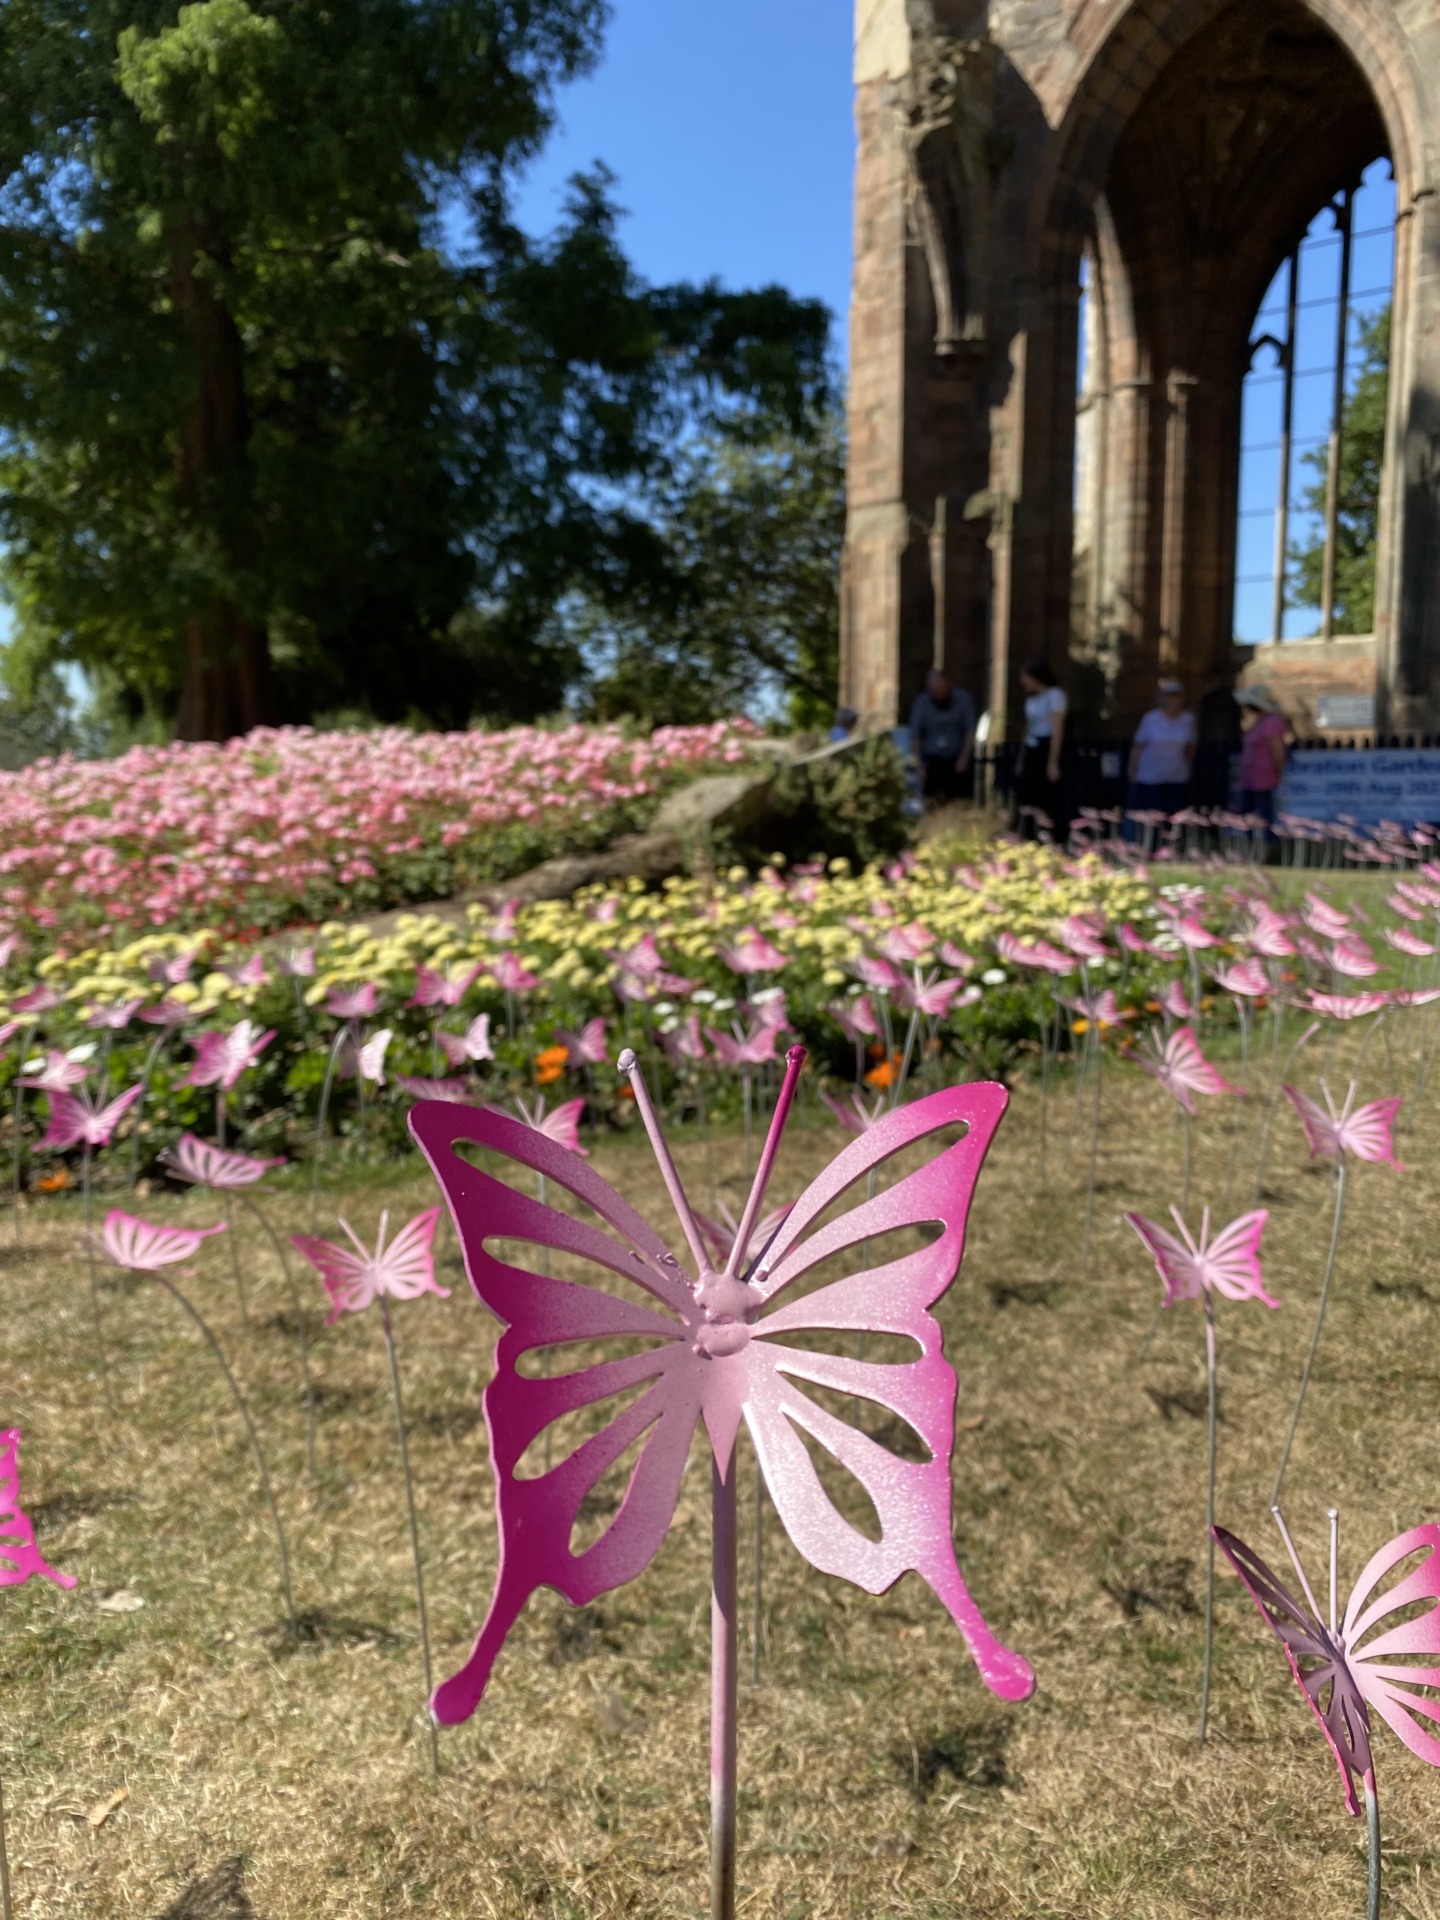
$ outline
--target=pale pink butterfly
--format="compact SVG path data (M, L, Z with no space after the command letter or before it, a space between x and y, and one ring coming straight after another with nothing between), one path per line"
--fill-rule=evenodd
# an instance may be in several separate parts
M716 1055L722 1063L733 1068L742 1068L764 1064L777 1058L778 1029L760 1021L746 1033L727 1035L706 1026L704 1031Z
M461 1036L442 1030L435 1035L440 1049L452 1066L463 1067L467 1064L493 1060L494 1056L490 1036L490 1017L488 1013L477 1016Z
M1350 928L1351 917L1312 891L1307 893L1301 912L1301 917L1312 932L1323 938L1333 940L1341 938Z
M55 1092L50 1095L50 1114L46 1132L38 1144L43 1150L66 1151L82 1143L96 1149L108 1145L121 1120L141 1096L144 1085L137 1084L108 1102L86 1090L77 1093Z
M865 1038L878 1038L880 1027L868 994L862 994L847 1002L831 1002L825 1010L836 1021L845 1037L854 1044Z
M243 1074L260 1056L276 1036L276 1029L261 1032L256 1024L243 1018L236 1026L228 1031L209 1030L195 1035L191 1042L197 1055L184 1084L201 1087L218 1086L227 1091L235 1086Z
M507 951L496 955L490 963L490 972L502 990L509 994L524 994L535 988L539 983L538 976L528 970L516 953Z
M84 1023L87 1027L114 1032L123 1031L139 1012L142 1002L137 998L112 1003L92 1005L86 1012Z
M555 1034L555 1042L566 1047L569 1063L594 1066L606 1064L609 1058L606 1037L606 1020L596 1015L577 1032L559 1028Z
M715 950L719 958L736 973L742 975L779 971L789 964L788 957L751 927L744 930L734 943L718 943Z
M457 1007L482 971L482 963L476 962L467 966L463 962L444 970L418 965L416 971L416 983L410 1006L423 1008L442 1006L450 1008Z
M1327 1017L1344 1021L1366 1017L1379 1012L1391 1003L1392 997L1388 991L1376 990L1345 995L1311 991L1302 1002L1306 1009Z
M1138 1051L1134 1056L1136 1064L1158 1081L1191 1116L1197 1114L1196 1095L1213 1097L1225 1094L1242 1095L1244 1091L1227 1083L1216 1067L1206 1059L1192 1030L1187 1026L1180 1026L1163 1044L1153 1030L1148 1036L1152 1051L1148 1054Z
M354 988L336 988L328 994L323 1004L323 1010L334 1018L353 1021L370 1018L377 1009L380 989L377 983L369 982Z
M469 1098L471 1083L464 1078L434 1078L414 1075L396 1074L393 1083L398 1090L413 1100L432 1100L463 1102Z
M1282 1644L1295 1679L1325 1733L1338 1766L1347 1809L1357 1817L1361 1810L1355 1782L1374 1792L1370 1713L1373 1708L1412 1752L1432 1766L1440 1766L1440 1738L1421 1722L1440 1718L1433 1690L1440 1684L1440 1525L1422 1525L1398 1536L1373 1555L1360 1574L1341 1617L1338 1608L1337 1542L1332 1518L1331 1606L1328 1626L1278 1509L1275 1516L1300 1581L1304 1601L1291 1594L1261 1557L1222 1526L1213 1533L1263 1617ZM1388 1577L1422 1551L1425 1558L1405 1569L1394 1584L1384 1589ZM1417 1664L1428 1655L1436 1664Z
M52 1049L42 1060L24 1063L19 1084L27 1089L50 1092L68 1091L84 1082L88 1076L89 1068L87 1062L73 1059L64 1051Z
M1334 943L1330 953L1330 964L1336 973L1349 978L1370 978L1379 972L1379 964L1367 942L1357 935L1351 935Z
M193 1258L206 1238L226 1231L225 1223L197 1229L152 1225L120 1209L112 1209L107 1215L101 1232L104 1250L116 1265L133 1271L152 1271Z
M1435 944L1427 941L1403 928L1393 930L1385 929L1384 938L1394 949L1411 957L1422 958L1432 958L1439 950Z
M1259 998L1271 992L1271 981L1257 960L1249 959L1219 966L1213 970L1213 977L1217 985L1230 994L1239 998Z
M498 1586L470 1663L435 1693L434 1712L444 1724L464 1720L476 1709L503 1641L530 1595L545 1584L580 1606L638 1576L669 1534L695 1429L703 1420L721 1477L730 1476L739 1424L749 1426L773 1502L794 1545L814 1565L879 1594L912 1569L931 1584L964 1634L988 1687L1011 1700L1029 1697L1034 1672L993 1637L963 1583L953 1549L951 1471L956 1383L929 1310L950 1285L960 1261L970 1196L1008 1097L999 1086L953 1088L900 1110L847 1148L796 1204L757 1264L748 1264L746 1224L724 1274L715 1272L647 1104L642 1106L691 1251L694 1277L616 1190L575 1159L499 1111L417 1106L409 1122L451 1205L475 1291L504 1325L484 1399L502 1540ZM805 1396L797 1381L877 1400L918 1431L930 1458L902 1458ZM645 1392L551 1471L537 1478L519 1471L534 1443L563 1415L643 1385ZM797 1284L828 1257L904 1228L941 1222L939 1240L801 1296ZM885 1191L812 1233L832 1202L899 1150L957 1125L966 1136ZM921 1358L898 1367L784 1345L785 1334L885 1331L915 1341ZM843 1520L819 1481L800 1431L834 1455L870 1494L882 1531L875 1541ZM642 1446L619 1509L595 1545L576 1553L571 1538L582 1501L636 1441ZM517 1242L564 1252L640 1287L651 1305L513 1264ZM542 1378L520 1373L519 1360L535 1349L638 1335L647 1350ZM458 1144L484 1147L552 1182L588 1210L582 1219L500 1182L455 1151ZM782 1100L787 1111L803 1050L794 1050ZM753 1218L764 1188L758 1179L745 1213ZM621 1063L644 1095L632 1054ZM489 1251L494 1240L507 1242L504 1262Z
M382 1213L375 1252L368 1251L345 1219L337 1222L353 1244L349 1248L306 1234L291 1235L291 1242L317 1270L332 1306L326 1322L332 1325L346 1312L363 1312L382 1294L401 1300L412 1300L428 1292L448 1299L449 1290L440 1286L435 1278L433 1246L440 1210L438 1205L418 1215L401 1228L387 1247L388 1212Z
M1303 1123L1312 1158L1353 1158L1367 1162L1388 1164L1400 1172L1406 1170L1394 1157L1393 1128L1395 1119L1405 1101L1398 1096L1354 1106L1358 1087L1352 1081L1343 1108L1337 1112L1328 1088L1322 1083L1325 1108L1289 1084L1282 1089Z
M161 1156L162 1161L178 1176L192 1183L229 1191L239 1191L258 1184L269 1171L284 1164L284 1157L262 1158L206 1142L187 1131L172 1148Z
M858 1136L867 1132L881 1120L889 1110L889 1103L883 1092L868 1104L857 1091L852 1091L846 1100L842 1101L826 1092L821 1093L821 1101L828 1108L843 1131Z
M582 1096L548 1110L545 1098L542 1094L532 1107L524 1098L516 1098L515 1105L520 1123L566 1151L584 1158L589 1158L588 1150L580 1143L578 1127L586 1103ZM507 1119L511 1117L504 1110L488 1105L483 1111L498 1114Z
M380 1086L385 1086L385 1061L387 1052L394 1036L390 1028L381 1029L359 1044L351 1037L347 1037L341 1048L336 1067L337 1076L342 1079L356 1078Z
M1200 1298L1209 1289L1237 1302L1254 1299L1273 1309L1281 1304L1265 1291L1259 1251L1269 1215L1264 1209L1242 1215L1210 1239L1210 1209L1204 1210L1199 1241L1194 1240L1178 1208L1170 1208L1179 1236L1139 1213L1127 1212L1124 1217L1151 1254L1165 1286L1164 1306L1169 1307L1183 1300Z

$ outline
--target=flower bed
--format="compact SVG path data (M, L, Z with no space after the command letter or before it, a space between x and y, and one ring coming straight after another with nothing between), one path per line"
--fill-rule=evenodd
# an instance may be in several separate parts
M72 950L102 928L112 933L210 928L230 936L433 898L513 874L555 853L599 847L647 818L662 791L685 779L743 762L752 755L756 729L736 721L705 728L664 728L645 741L627 741L617 728L516 729L502 734L419 734L400 729L323 733L307 728L264 730L227 744L137 748L114 761L49 760L0 777L0 932Z

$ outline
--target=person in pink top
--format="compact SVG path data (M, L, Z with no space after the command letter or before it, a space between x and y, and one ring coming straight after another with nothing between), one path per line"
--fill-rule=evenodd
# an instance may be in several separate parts
M1276 792L1284 777L1288 759L1289 722L1266 685L1259 684L1237 689L1234 696L1241 709L1243 734L1238 773L1239 801L1241 810L1273 824Z

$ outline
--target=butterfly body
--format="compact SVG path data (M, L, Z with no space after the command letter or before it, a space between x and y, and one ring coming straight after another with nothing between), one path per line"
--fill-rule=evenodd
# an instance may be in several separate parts
M1029 1665L995 1641L964 1585L952 1545L950 1464L957 1385L930 1310L958 1269L970 1194L1007 1099L999 1087L952 1088L897 1112L847 1147L793 1207L750 1269L740 1248L721 1273L707 1260L687 1268L618 1192L561 1146L499 1112L418 1105L409 1123L451 1204L474 1291L502 1323L493 1379L483 1395L502 1540L498 1586L469 1666L437 1691L433 1710L446 1723L474 1712L506 1634L532 1592L548 1584L579 1606L636 1577L653 1560L670 1528L693 1439L703 1422L722 1480L730 1478L739 1426L747 1426L782 1525L810 1564L877 1594L915 1570L933 1587L964 1633L988 1686L1008 1699L1026 1698L1035 1683ZM830 1203L901 1147L954 1123L968 1126L967 1136L883 1193L820 1225ZM821 1262L902 1227L941 1221L941 1239L880 1266L800 1293L797 1284ZM928 1459L900 1458L808 1396L806 1385L878 1402L908 1424L924 1443ZM637 1396L543 1475L521 1471L528 1450L559 1418L639 1390ZM898 1367L789 1345L788 1336L855 1330L892 1333L912 1340L919 1358ZM834 1457L866 1490L882 1524L878 1541L851 1526L829 1499L802 1435ZM639 1442L639 1452L618 1512L599 1540L573 1552L572 1533L586 1495ZM536 1245L633 1284L640 1298L512 1264L492 1252L493 1241ZM580 1203L584 1218L546 1205L459 1156L456 1144L476 1144L538 1174ZM583 1367L573 1357L579 1344L640 1338L649 1347ZM523 1356L549 1346L568 1370L535 1377L520 1371Z

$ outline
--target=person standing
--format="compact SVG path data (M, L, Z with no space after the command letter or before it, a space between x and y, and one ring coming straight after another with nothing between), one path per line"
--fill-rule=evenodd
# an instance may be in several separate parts
M1143 716L1132 743L1128 772L1129 784L1128 811L1173 814L1183 810L1190 797L1198 737L1195 715L1186 708L1183 682L1169 677L1159 683L1159 703Z
M1240 708L1243 732L1238 773L1240 811L1263 818L1269 826L1274 822L1276 793L1283 780L1288 762L1289 721L1266 685L1259 684L1235 690L1234 699Z
M947 673L937 668L928 673L925 690L915 699L910 716L910 745L922 772L922 790L927 803L935 804L968 796L976 726L975 708L969 692L955 688Z
M1034 660L1022 670L1020 678L1024 701L1025 725L1016 766L1016 826L1025 838L1040 836L1036 813L1045 814L1059 838L1065 835L1063 780L1064 753L1069 703L1047 661Z

